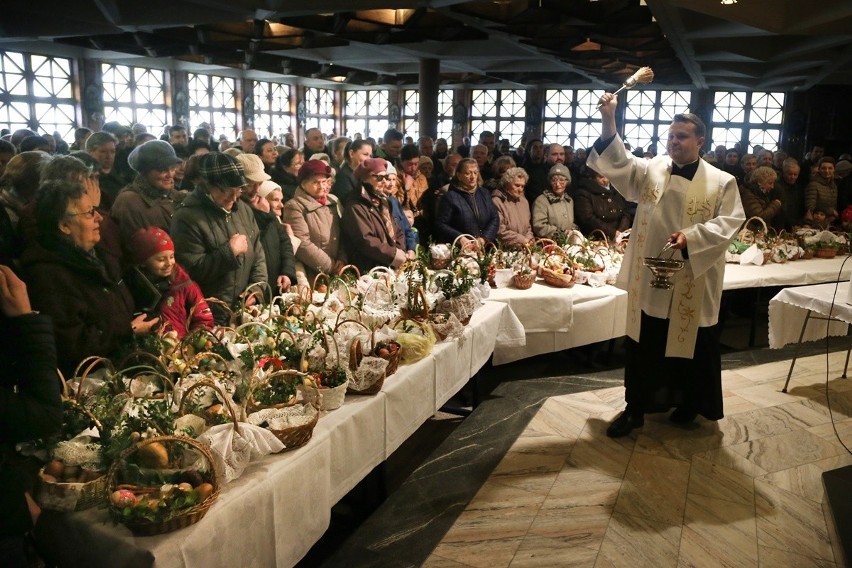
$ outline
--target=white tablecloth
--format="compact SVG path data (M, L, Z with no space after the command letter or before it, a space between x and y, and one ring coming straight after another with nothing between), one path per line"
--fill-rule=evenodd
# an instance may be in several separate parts
M219 499L199 523L169 534L136 539L126 528L105 523L105 512L97 509L67 516L67 535L75 540L77 546L93 550L104 566L130 565L131 561L122 555L151 551L158 567L239 566L292 566L302 558L328 527L331 507L412 434L484 364L493 351L503 345L516 346L524 342L523 327L505 303L486 302L474 314L461 339L436 345L433 354L412 365L404 366L386 380L381 392L374 396L347 396L343 407L321 416L308 445L288 453L269 456L251 465L241 478L224 487Z
M606 340L624 335L625 331L627 296L625 291L609 285L596 288L584 285L576 285L568 289L551 287L537 282L531 289L499 288L492 291L488 301L506 302L519 318L526 331L526 345L514 347L499 347L494 351L493 364L498 365L546 353L553 352ZM570 310L564 306L570 302Z
M827 329L831 335L846 335L848 324L852 323L852 305L846 304L849 288L849 282L843 282L838 285L834 283L788 288L783 290L769 301L769 344L771 348L780 348L788 344L798 343L801 329L808 311L813 312L801 341L812 341L825 338ZM814 319L813 315L834 318L829 322L819 319Z
M771 263L761 266L749 265L727 264L724 279L724 290L774 286L789 286L808 285L848 280L852 272L852 260L844 264L847 256L839 256L832 259L819 259L799 260L781 264Z

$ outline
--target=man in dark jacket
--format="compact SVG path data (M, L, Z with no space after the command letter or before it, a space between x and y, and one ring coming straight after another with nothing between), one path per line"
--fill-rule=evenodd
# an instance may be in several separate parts
M183 202L175 213L170 231L175 245L177 260L199 285L206 296L218 298L233 308L238 307L243 292L250 284L268 281L265 256L260 240L260 232L250 207L238 199L247 183L241 164L226 154L215 153L202 156L199 166L199 186ZM228 323L228 314L214 304L212 308L217 325Z
M1 501L3 513L0 517L0 557L4 566L17 567L29 566L25 552L24 535L34 527L41 511L32 497L38 465L31 463L14 451L16 443L49 436L59 430L62 420L59 383L55 371L57 360L51 318L32 311L24 283L6 266L0 266L0 328L5 339L0 350L0 485L3 489Z

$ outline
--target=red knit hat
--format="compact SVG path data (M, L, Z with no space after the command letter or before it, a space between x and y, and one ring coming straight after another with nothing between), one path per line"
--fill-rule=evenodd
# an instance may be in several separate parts
M174 251L174 244L168 233L157 227L149 226L138 231L131 237L130 248L131 259L134 264L143 264L147 259L156 254L165 251Z

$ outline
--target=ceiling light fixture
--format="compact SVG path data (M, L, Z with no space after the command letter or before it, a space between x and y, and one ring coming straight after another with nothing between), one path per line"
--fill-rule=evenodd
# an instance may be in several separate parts
M732 5L737 3L737 0L721 0L721 4L724 5Z
M593 41L587 37L585 41L571 48L571 51L581 52L584 51L601 51L601 44Z

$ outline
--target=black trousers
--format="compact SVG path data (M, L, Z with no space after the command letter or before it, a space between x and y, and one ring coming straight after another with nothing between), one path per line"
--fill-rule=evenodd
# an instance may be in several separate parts
M641 317L640 342L626 338L625 384L627 408L629 412L644 413L665 412L674 407L682 407L697 412L711 421L723 418L721 375L721 356L719 342L719 326L699 327L693 359L666 357L665 352L669 320L652 317L642 312Z

